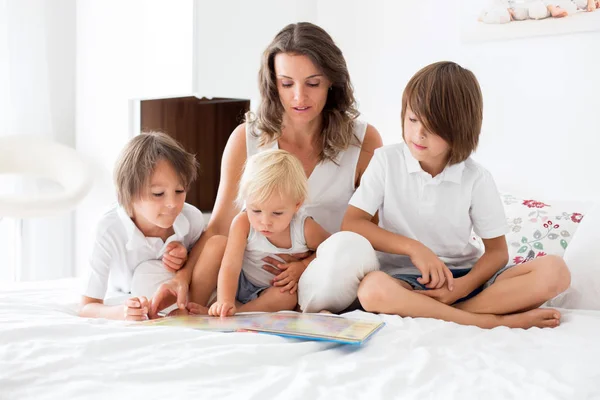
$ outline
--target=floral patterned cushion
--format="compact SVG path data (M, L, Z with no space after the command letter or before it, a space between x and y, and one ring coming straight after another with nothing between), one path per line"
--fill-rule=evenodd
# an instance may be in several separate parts
M510 229L506 236L509 249L509 265L520 264L548 254L563 256L564 252L583 217L583 211L579 209L572 209L574 204L547 204L541 201L530 199L520 199L508 194L502 194L501 197L505 207L507 219Z

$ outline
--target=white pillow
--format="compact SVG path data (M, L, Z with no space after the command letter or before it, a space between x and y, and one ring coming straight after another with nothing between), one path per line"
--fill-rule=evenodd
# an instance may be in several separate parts
M380 268L375 251L367 239L354 232L342 231L331 236L318 247L315 258L301 276L298 287L298 303L302 311L312 313L327 310L333 312L340 312L348 307L356 300L359 284L366 274Z
M600 202L585 214L564 255L564 259L571 272L571 288L547 303L551 306L572 309L587 309L600 310L600 260L598 249L600 234Z

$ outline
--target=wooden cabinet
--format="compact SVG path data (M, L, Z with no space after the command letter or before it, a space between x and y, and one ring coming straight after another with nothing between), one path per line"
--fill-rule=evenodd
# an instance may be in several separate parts
M212 211L217 193L220 176L220 165L223 152L228 139L233 130L244 120L244 114L250 109L250 101L242 99L214 98L209 99L190 96L183 97L143 100L139 102L140 127L141 131L160 130L170 135L180 142L190 152L195 154L200 164L200 172L197 180L191 187L187 195L187 202L206 212Z

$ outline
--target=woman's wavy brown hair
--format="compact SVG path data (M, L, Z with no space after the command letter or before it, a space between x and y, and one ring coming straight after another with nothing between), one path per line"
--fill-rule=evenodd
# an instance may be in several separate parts
M258 137L261 147L276 140L281 136L284 110L278 93L274 62L275 56L280 53L290 53L308 56L332 84L322 113L323 119L322 131L320 137L322 148L318 159L334 161L340 151L346 150L350 145L361 145L354 132L354 120L359 116L346 63L342 53L328 33L319 26L306 22L288 25L279 32L263 54L261 67L259 73L259 85L261 101L256 114L248 113L245 120L252 125L252 133Z

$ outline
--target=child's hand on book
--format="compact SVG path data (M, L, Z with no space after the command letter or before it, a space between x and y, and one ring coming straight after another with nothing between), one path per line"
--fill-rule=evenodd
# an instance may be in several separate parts
M422 276L417 278L418 282L430 289L440 289L447 283L447 287L451 292L454 288L454 279L452 273L446 265L437 256L437 255L424 245L421 244L409 255L413 264L421 272Z
M217 301L209 308L208 314L211 316L223 317L232 316L236 314L236 309L235 302Z
M124 320L141 321L148 319L149 303L148 299L144 296L128 298L124 306Z
M184 265L187 260L188 251L182 243L174 241L169 243L166 248L162 258L163 266L169 271L173 273L177 272Z

